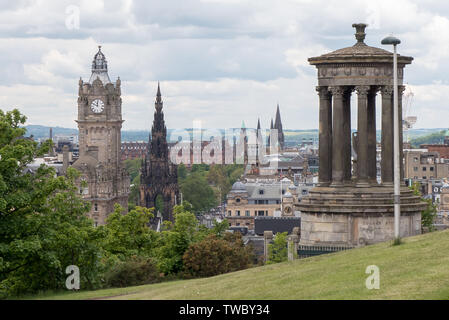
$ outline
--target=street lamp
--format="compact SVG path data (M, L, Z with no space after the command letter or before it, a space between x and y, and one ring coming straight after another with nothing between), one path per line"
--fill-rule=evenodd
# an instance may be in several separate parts
M386 45L393 45L394 50L393 57L393 79L394 91L393 95L394 105L394 233L395 241L398 243L400 239L400 227L399 229L400 221L400 161L399 138L399 128L398 91L398 83L397 60L397 50L396 46L402 42L397 38L392 36L388 36L381 41L381 44Z

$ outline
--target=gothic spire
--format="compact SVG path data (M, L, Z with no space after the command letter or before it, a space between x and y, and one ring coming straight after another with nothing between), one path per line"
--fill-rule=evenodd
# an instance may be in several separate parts
M156 110L161 111L163 106L162 98L161 97L160 84L158 81L158 87L157 91L156 100L155 107L156 105Z
M274 129L276 129L278 134L278 144L281 152L282 149L283 151L284 145L284 137L282 123L281 119L280 112L279 104L277 104L277 107L275 120L274 125Z
M166 138L166 134L167 132L164 119L164 114L162 110L163 105L160 88L160 84L158 83L157 95L156 96L154 118L153 123L149 139L149 154L155 158L160 158L165 159L168 155L168 148Z

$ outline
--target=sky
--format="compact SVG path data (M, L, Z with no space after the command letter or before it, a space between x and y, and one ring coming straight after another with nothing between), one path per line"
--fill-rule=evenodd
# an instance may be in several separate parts
M279 103L284 129L316 129L318 125L318 99L315 89L317 83L315 67L308 64L307 58L355 44L353 23L369 23L365 43L379 48L382 37L393 34L402 41L398 49L400 54L414 57L413 63L405 68L405 81L414 95L408 98L409 110L406 114L418 116L416 128L449 128L449 2L445 0L366 0L327 1L307 0L144 0L69 0L0 0L0 109L9 110L16 107L29 118L27 124L35 124L76 128L78 83L80 76L85 82L89 79L92 60L99 44L108 61L109 75L113 82L120 76L122 84L124 130L147 130L151 127L157 84L160 80L167 128L191 128L194 121L201 121L203 128L232 128L241 126L243 120L247 127L255 127L259 116L262 127L268 127ZM352 116L356 119L355 109Z

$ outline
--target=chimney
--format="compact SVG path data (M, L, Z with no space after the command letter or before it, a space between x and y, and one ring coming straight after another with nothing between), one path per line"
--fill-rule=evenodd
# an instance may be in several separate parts
M64 175L67 171L67 169L69 165L69 149L67 145L64 145L63 148L63 165L62 170Z

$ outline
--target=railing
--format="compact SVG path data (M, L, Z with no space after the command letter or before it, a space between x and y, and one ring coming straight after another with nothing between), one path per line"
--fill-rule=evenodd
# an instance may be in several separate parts
M300 245L298 249L298 257L299 259L325 254L341 251L351 249L355 247L345 246L329 246L331 245L326 246L318 245L310 246Z

